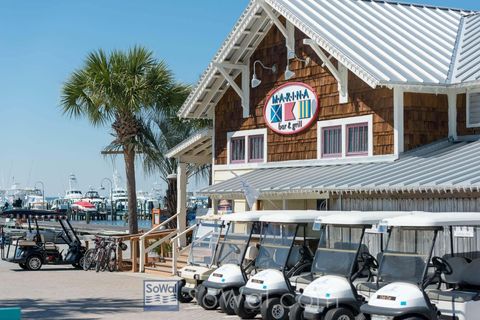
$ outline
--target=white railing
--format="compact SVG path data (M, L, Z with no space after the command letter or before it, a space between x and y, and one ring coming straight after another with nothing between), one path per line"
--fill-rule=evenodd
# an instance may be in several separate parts
M178 234L169 241L172 245L172 274L175 275L177 274L177 265L178 257L184 252L191 247L191 244L188 245L182 248L179 248L178 241L181 237L194 230L197 226L196 224Z
M147 248L145 248L145 238L152 233L166 226L170 222L178 217L179 213L177 213L166 220L157 226L153 228L138 238L140 243L139 247L140 251L139 256L139 272L145 272L145 256L154 249L161 245L168 240L175 236L178 230L173 231L166 236L158 240L152 244Z

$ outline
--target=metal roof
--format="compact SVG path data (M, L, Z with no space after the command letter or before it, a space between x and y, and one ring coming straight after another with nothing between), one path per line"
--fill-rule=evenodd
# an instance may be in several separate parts
M166 158L183 158L183 161L188 161L192 163L207 163L211 162L212 154L212 134L213 130L209 128L206 128L198 131L171 149L165 154Z
M213 109L228 88L227 82L215 67L215 63L227 62L231 64L246 63L272 25L267 14L258 3L264 1L275 10L277 15L282 15L336 59L371 86L399 84L445 86L474 82L478 84L479 59L480 54L478 49L480 38L478 13L453 9L375 0L252 0L200 79L197 85L185 102L178 115L182 117L212 117ZM229 75L233 78L239 76L240 70L232 70Z
M480 190L480 140L451 143L447 141L440 141L402 154L399 159L393 162L312 166L286 167L272 167L260 168L245 174L202 189L199 194L212 196L217 198L244 199L242 186L244 181L260 192L260 199L295 194L361 192L436 192Z
M460 45L455 63L455 69L452 82L466 82L480 80L480 13L476 13L463 18L462 21L462 29L460 37Z

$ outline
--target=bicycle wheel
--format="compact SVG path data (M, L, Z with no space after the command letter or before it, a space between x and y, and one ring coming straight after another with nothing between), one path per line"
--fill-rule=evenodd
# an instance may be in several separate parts
M97 253L96 255L95 264L95 268L96 272L102 271L105 270L103 267L105 259L105 250L104 248L100 248Z
M96 250L92 248L93 249L88 249L85 254L84 257L83 265L81 267L86 271L91 270L89 269L93 268L95 261L95 256Z
M108 258L108 270L111 272L113 272L117 270L117 263L116 252L116 248L113 247L109 249Z

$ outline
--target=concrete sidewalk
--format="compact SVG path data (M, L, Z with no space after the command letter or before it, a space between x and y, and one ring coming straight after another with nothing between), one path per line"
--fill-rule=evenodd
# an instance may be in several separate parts
M22 310L22 319L117 319L121 320L142 319L193 319L198 320L239 319L235 316L227 316L217 311L206 311L193 303L181 305L181 312L143 312L143 280L160 278L142 274L97 272L91 271L76 270L68 266L64 268L48 266L44 266L40 271L35 272L23 270L17 265L0 261L0 307L20 306Z

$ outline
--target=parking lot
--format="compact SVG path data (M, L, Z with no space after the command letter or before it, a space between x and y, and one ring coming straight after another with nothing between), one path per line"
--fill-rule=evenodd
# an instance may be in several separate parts
M227 319L239 319L235 316L227 316L215 311L208 312L194 304L181 305L180 312L143 311L143 279L158 279L157 277L143 274L119 273L100 273L80 271L68 267L64 268L45 266L38 272L24 271L16 265L0 261L0 307L20 306L22 310L22 319L161 319L189 319L204 320Z

